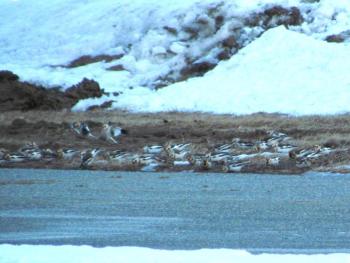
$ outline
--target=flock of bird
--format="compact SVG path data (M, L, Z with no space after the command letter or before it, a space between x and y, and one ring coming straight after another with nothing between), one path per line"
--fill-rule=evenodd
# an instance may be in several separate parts
M244 140L235 138L229 143L199 149L197 144L189 143L175 143L170 141L160 145L147 145L135 152L127 152L119 149L111 150L106 150L98 148L81 150L68 148L52 149L42 149L35 142L27 143L15 152L10 152L5 149L0 149L0 163L16 163L32 161L62 161L76 164L82 169L114 169L118 170L129 169L145 171L172 170L216 171L231 172L249 171L249 169L270 168L278 168L287 163L292 163L295 167L302 168L311 167L320 156L325 156L335 150L326 147L316 146L305 148L299 148L292 143L293 139L282 132L270 131L264 140ZM94 140L102 140L117 146L120 135L127 135L127 131L110 123L104 124L99 135L93 135L86 122L71 123L71 129L78 137Z

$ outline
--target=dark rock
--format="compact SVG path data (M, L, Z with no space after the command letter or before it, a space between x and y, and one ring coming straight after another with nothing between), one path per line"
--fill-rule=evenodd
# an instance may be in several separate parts
M99 84L95 81L84 78L81 82L76 85L73 86L65 91L65 95L68 97L78 100L83 99L94 97L100 97L104 94L102 89L100 89Z
M166 26L165 26L162 28L171 34L175 35L179 34L178 33L176 29L172 27Z
M124 93L122 92L113 92L112 95L114 96L118 96Z
M220 52L217 56L217 59L221 61L222 60L226 60L230 58L231 57L231 53L228 49L224 49L224 50Z
M224 40L223 41L222 43L223 47L232 48L237 48L239 46L234 36L231 36L229 37Z
M348 30L341 32L341 33L328 36L327 36L325 40L328 42L340 43L350 40L350 30Z
M345 41L344 37L342 35L338 34L339 35L333 35L327 36L325 40L328 42L341 43Z
M243 23L244 26L253 27L259 26L263 28L264 30L281 25L289 26L296 25L300 25L304 20L299 9L295 7L287 8L276 5L278 6L269 6L262 12L254 14L248 16ZM193 61L186 61L188 65L180 71L180 79L176 76L173 82L185 80L192 77L201 76L216 66L216 63L208 62L206 61L197 63L193 63ZM230 36L218 43L223 49L215 57L220 61L229 59L242 47L242 43L240 43L240 37L241 33L235 29L235 35ZM218 14L215 7L211 16L215 20L215 24L217 31L224 23L225 18L222 14ZM190 34L192 38L199 36L199 29L194 25L191 25L184 27L184 31ZM155 88L160 88L169 84L163 82L158 82ZM201 24L205 24L205 21L202 21Z
M1 93L0 104L0 111L15 110L23 110L42 109L40 110L49 109L57 109L57 104L60 104L62 99L58 94L61 93L56 89L49 89L47 90L40 86L36 86L25 82L21 82L17 80L14 80L10 82L0 82L0 89Z
M209 24L209 20L208 19L203 17L199 17L196 21L198 24L203 25L204 25L204 26Z
M153 87L156 91L157 90L161 88L165 87L171 84L177 82L174 79L168 76L164 77L162 77L158 79L158 80L154 82Z
M295 7L292 7L287 9L280 6L275 6L266 10L265 9L264 14L266 17L263 22L264 26L271 27L281 25L286 25L284 26L293 25L299 25L304 21L299 9Z
M111 108L114 101L112 100L108 100L110 101L107 101L103 103L100 105L95 105L91 106L86 110L90 111L93 111L103 109Z
M223 26L224 20L224 16L220 15L219 15L215 17L215 25L217 29L221 28L222 24Z
M6 71L6 70L4 71L0 71L0 81L15 81L19 79L19 77L15 74L10 71Z
M11 81L0 81L0 90L1 94L0 99L0 111L10 111L19 110L23 111L32 110L54 110L69 109L81 99L93 97L102 97L103 92L99 87L98 83L92 80L85 79L80 83L70 88L66 92L62 92L59 88L53 88L47 89L41 86L34 85L26 82L22 82L18 80L18 76L9 71L2 74L2 80L6 79Z
M107 70L114 71L121 71L125 70L124 66L122 65L114 65L116 66L112 66L108 68L107 69Z
M189 77L200 76L204 75L205 73L212 69L217 65L212 63L205 61L202 62L194 63L188 66L181 70L181 72L180 72L183 78L186 79Z
M320 0L302 0L302 2L307 3L311 3L320 2Z
M262 26L267 29L281 25L289 26L292 25L300 25L304 20L299 9L295 7L288 8L284 8L280 6L274 6L267 9L262 13L258 13L247 18L245 24L252 27L258 26Z
M120 54L118 55L103 55L93 56L85 55L78 58L72 61L65 67L70 68L71 68L83 66L94 63L102 61L106 62L110 62L114 60L120 59L120 58L124 56Z
M183 31L189 34L191 39L196 38L197 38L199 33L199 29L195 27L189 26L187 26L183 28Z

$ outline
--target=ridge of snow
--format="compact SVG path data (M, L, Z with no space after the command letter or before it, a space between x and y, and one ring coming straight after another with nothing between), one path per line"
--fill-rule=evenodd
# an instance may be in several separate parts
M286 29L281 26L266 32L259 38L243 49L229 60L220 62L218 66L203 76L176 83L155 92L148 89L135 89L119 97L116 105L130 110L141 111L201 111L217 113L227 113L246 114L263 111L296 114L332 114L348 112L350 108L350 76L348 72L350 65L350 52L349 45L328 43ZM83 107L84 101L76 104L76 108Z

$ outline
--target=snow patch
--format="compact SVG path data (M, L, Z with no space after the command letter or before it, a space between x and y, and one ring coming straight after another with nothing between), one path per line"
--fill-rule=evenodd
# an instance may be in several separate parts
M115 247L95 248L87 246L65 246L23 245L19 246L9 245L0 245L0 261L3 263L18 263L22 262L31 263L73 263L82 262L86 263L99 262L109 263L121 262L125 263L138 262L142 261L144 263L152 262L183 263L189 262L196 263L238 262L243 263L266 262L271 263L288 262L309 263L313 262L322 263L328 263L333 262L342 263L349 262L350 255L341 253L333 254L311 254L307 255L299 254L259 254L255 255L243 250L221 249L204 249L191 251L171 250L163 250L135 247Z

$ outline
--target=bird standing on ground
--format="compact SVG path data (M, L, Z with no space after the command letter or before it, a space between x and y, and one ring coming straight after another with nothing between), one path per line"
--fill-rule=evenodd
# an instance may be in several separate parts
M86 137L93 137L95 138L94 134L93 136L88 126L85 122L81 122L80 125L80 134Z
M70 128L76 133L79 135L80 135L80 123L78 122L74 122L70 124Z
M114 143L118 143L119 142L115 139L118 137L122 135L123 134L127 134L127 132L126 130L119 127L113 127L111 123L109 122L108 124L104 124L99 138L106 141Z
M77 134L81 136L86 137L96 138L91 132L89 127L88 126L85 122L74 122L71 126L71 127Z

